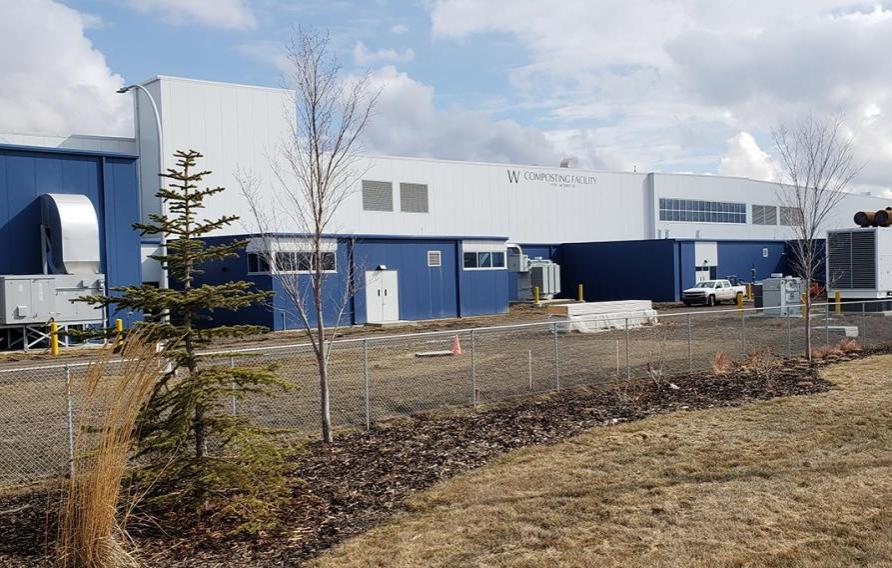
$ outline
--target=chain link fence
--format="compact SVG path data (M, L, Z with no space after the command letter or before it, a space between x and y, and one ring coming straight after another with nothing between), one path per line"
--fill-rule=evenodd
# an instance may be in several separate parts
M724 353L732 363L760 350L782 357L799 357L805 350L805 322L796 306L785 315L771 315L760 309L718 310L661 314L655 324L637 325L638 319L618 314L602 324L605 329L595 333L570 332L563 320L495 327L338 340L332 344L329 365L332 422L335 428L368 428L378 421L427 411L484 404L514 397L646 377L650 374L672 375L711 369L716 353ZM70 463L78 405L78 385L89 368L89 362L0 369L0 488L63 475ZM294 387L275 397L232 398L223 402L227 411L247 416L258 425L311 436L320 430L320 390L314 353L310 345L291 345L207 354L205 365L276 365L280 376ZM813 304L811 321L813 348L838 345L843 338L854 339L864 348L892 343L892 319L887 318L876 301L863 303ZM114 363L106 366L113 381Z

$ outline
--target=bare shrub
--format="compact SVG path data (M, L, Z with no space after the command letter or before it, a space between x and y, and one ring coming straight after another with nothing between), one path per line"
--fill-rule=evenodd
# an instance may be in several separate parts
M747 357L742 364L742 369L751 372L756 376L764 380L769 381L773 379L776 372L782 365L782 360L776 356L768 349L751 352Z
M823 360L834 356L838 356L843 353L839 348L832 346L828 345L818 348L813 348L811 351L811 358L814 360Z
M58 567L66 568L73 567L100 568L134 566L139 565L132 553L132 546L124 528L127 516L135 504L136 498L128 495L129 503L121 503L121 481L124 476L136 421L155 384L161 368L155 344L138 339L132 332L120 359L112 361L112 349L104 351L96 362L90 365L79 388L83 403L77 418L71 474L63 486L55 553Z
M863 351L860 345L856 339L842 338L838 346L839 351L843 353L857 353Z
M731 371L731 360L725 352L719 351L714 354L712 365L713 372L717 375L724 375Z

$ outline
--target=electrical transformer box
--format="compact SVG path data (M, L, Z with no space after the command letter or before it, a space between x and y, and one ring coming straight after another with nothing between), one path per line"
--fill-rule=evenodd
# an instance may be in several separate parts
M103 274L85 275L55 274L54 275L0 275L0 325L30 325L45 324L52 319L61 324L68 323L100 323L104 321L102 308L72 301L83 296L105 293L105 278Z

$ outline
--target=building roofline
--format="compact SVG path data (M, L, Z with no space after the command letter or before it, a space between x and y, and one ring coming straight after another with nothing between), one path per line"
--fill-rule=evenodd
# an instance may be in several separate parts
M202 84L225 87L233 87L251 89L281 93L293 93L294 91L286 88L252 85L222 81L207 80L167 75L157 75L136 84L146 86L152 83L160 81L171 81Z
M77 155L101 157L114 158L139 159L138 154L131 154L120 152L93 150L74 148L24 145L0 143L0 150L28 152L36 152Z

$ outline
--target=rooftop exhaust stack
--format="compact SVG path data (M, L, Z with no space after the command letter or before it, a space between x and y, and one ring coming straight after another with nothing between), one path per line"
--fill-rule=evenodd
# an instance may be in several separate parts
M90 200L84 195L54 194L44 194L40 197L41 207L41 239L43 248L44 272L50 274L95 275L100 273L100 251L98 222L96 212Z
M578 160L574 157L563 158L560 162L560 168L575 168L578 164Z

